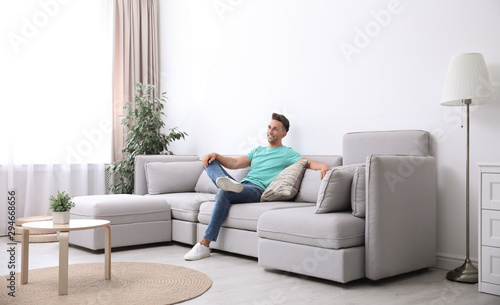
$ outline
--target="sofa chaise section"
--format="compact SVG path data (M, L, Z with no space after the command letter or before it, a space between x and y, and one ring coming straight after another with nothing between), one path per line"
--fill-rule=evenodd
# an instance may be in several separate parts
M119 247L171 241L171 214L170 207L164 199L158 198L148 198L143 196L133 195L118 194L114 195L96 195L75 197L73 200L76 206L70 210L72 219L102 219L110 221L111 233L112 236L111 241L111 247ZM79 230L71 232L69 239L70 244L87 248L93 250L104 249L104 237L103 228L88 230Z

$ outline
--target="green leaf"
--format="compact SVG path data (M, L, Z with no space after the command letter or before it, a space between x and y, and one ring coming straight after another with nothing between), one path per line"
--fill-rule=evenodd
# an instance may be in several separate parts
M124 104L123 108L125 113L122 118L121 124L128 130L125 134L125 142L122 151L124 159L111 164L105 169L112 177L110 186L107 191L118 194L132 194L134 187L134 175L135 159L137 155L144 154L174 154L167 147L173 141L183 139L189 134L181 131L176 127L168 130L168 134L165 134L160 131L165 127L165 122L162 118L167 116L163 111L165 106L166 96L166 92L162 92L159 96L154 96L155 86L136 82L134 98Z

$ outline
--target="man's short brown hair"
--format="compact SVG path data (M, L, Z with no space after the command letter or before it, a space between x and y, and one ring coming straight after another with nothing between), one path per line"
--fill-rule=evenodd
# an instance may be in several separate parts
M275 120L280 122L283 124L283 128L287 133L289 130L290 124L288 119L283 115L281 114L273 113L272 116L272 120Z

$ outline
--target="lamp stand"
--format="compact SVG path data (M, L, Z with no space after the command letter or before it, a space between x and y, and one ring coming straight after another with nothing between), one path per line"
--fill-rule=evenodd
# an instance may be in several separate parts
M466 131L467 135L466 154L466 257L465 261L463 265L455 269L448 272L446 276L447 280L453 281L473 284L478 282L478 270L472 263L469 256L470 248L470 219L469 215L470 211L470 207L469 180L469 108L471 103L471 99L467 99L462 101L466 106L467 113L467 117L466 122L467 122Z

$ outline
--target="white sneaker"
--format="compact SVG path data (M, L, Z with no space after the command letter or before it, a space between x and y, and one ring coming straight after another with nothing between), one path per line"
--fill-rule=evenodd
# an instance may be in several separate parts
M192 260L197 260L211 256L210 255L210 249L207 247L199 243L197 243L184 257L185 260L194 261Z
M217 186L221 189L225 191L229 191L237 193L239 193L243 190L243 186L242 184L231 179L227 177L218 177L216 181Z

